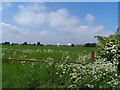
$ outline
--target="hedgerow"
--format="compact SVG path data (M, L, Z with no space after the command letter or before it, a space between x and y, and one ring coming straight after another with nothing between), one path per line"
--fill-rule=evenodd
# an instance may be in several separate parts
M104 58L108 61L112 62L113 64L113 61L118 60L118 59L120 56L120 35L119 34L117 35L111 35L108 37L95 36L98 38L99 42L97 45L98 49L97 52L98 50L99 55L103 58Z

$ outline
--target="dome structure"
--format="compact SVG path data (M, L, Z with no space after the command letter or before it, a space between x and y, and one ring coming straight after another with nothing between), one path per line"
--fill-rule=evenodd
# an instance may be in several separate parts
M68 43L68 46L71 46L71 43Z
M57 43L57 47L58 46L61 44Z

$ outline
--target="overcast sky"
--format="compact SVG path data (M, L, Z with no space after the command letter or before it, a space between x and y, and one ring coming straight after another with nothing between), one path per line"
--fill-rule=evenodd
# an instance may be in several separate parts
M118 23L118 3L116 2L89 2L70 2L48 2L43 3L35 2L13 2L7 3L9 2L5 2L2 4L2 8L0 8L0 12L2 12L2 22L0 23L2 26L2 33L0 33L1 36L2 34L2 42L8 41L11 42L21 43L25 42L32 43L40 42L46 44L56 44L58 43L63 44L72 43L77 44L81 44L89 42L97 42L97 39L94 38L95 35L107 36L111 34L114 34Z

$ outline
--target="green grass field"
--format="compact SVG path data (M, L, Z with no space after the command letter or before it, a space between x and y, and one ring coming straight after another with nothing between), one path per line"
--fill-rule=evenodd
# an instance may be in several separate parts
M3 51L3 56L1 57L6 58L14 58L29 59L40 59L44 60L50 58L52 58L54 60L64 60L64 58L68 56L70 59L71 57L71 60L75 61L79 56L80 55L86 55L90 54L91 51L96 49L92 47L91 48L89 47L51 47L45 46L47 47L33 46L3 46L2 53Z
M35 84L39 83L38 87L59 87L59 84L55 85L53 85L57 83L53 80L56 80L57 77L53 74L55 74L55 70L54 65L55 67L54 63L50 68L45 68L48 66L49 67L49 63L47 62L34 62L26 61L25 63L21 63L25 61L13 61L3 60L2 67L3 65L3 88L14 88L18 87L18 88L22 87L24 88L28 88L36 86ZM79 61L80 57L82 59L81 55L87 56L87 55L89 56L91 51L94 50L95 50L95 48L77 47L49 47L31 46L3 46L2 49L2 57L5 58L9 58L26 59L32 59L49 60L62 60L75 61ZM30 66L35 63L38 65L32 67Z
M114 71L107 72L106 70L108 70L112 67L113 67L110 63L109 65L105 62L104 61L102 66L101 63L101 62L97 62L97 61L94 63L91 62L91 52L92 50L96 51L96 48L90 47L53 47L43 46L45 47L37 46L3 46L2 49L2 58L7 58L26 59L32 59L45 60L74 61L78 61L82 64L71 63L53 62L44 62L24 61L16 61L6 60L2 60L2 87L5 88L65 88L72 87L85 88L92 87L91 82L93 85L93 86L98 88L100 86L104 88L109 87L111 87L111 85L106 83L110 81L110 77L108 76L116 76L112 73L116 74L117 72L113 70ZM97 54L95 57L97 58ZM120 77L116 78L119 79L119 78ZM96 79L97 77L97 81Z

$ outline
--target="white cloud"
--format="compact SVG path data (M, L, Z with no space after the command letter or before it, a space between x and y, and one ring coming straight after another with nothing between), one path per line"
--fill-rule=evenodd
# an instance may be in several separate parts
M45 13L46 9L46 6L45 8L42 4L41 6L41 3L34 3L34 4L26 6L19 5L21 6L19 6L20 12L14 17L16 18L14 18L17 23L22 25L34 27L39 26L42 24L44 24L45 20L46 22L47 14Z
M1 22L2 30L2 34L3 40L5 38L9 38L13 36L19 35L20 33L19 29L16 27L10 24L2 23ZM15 38L15 37L14 36L14 38Z
M49 25L52 27L53 27L57 30L66 31L70 31L72 27L78 26L79 24L79 19L78 18L74 16L70 16L68 12L68 10L64 9L60 9L55 12L51 12L50 15Z
M89 14L88 13L85 17L85 20L89 23L93 23L95 19L95 17L93 15Z
M47 7L40 3L35 3L27 6L20 5L19 8L20 9L19 13L16 14L14 19L16 23L31 28L31 27L35 29L34 30L21 27L19 27L19 28L13 25L9 24L2 23L3 27L3 41L10 40L8 41L15 42L21 42L19 43L26 41L30 43L39 41L46 44L57 44L58 42L61 44L67 44L68 42L73 43L77 43L75 44L82 43L90 42L94 42L98 41L93 37L97 35L102 35L107 36L105 35L113 34L113 32L105 30L104 26L86 25L81 25L80 22L83 22L76 16L71 16L68 10L64 8L56 10L57 11L47 11ZM93 22L95 19L94 15L88 14L85 16L85 20L89 23L93 23ZM43 29L38 30L38 28L41 28L41 26L45 26L46 28L45 30Z
M25 11L30 11L41 12L46 10L46 7L42 5L44 3L39 2L38 3L34 3L33 5L33 3L29 5L25 6L20 5L20 7L19 5L20 10L24 12ZM32 6L31 7L31 5L32 5Z
M14 17L16 18L14 18L17 23L23 25L33 27L38 27L42 25L47 24L51 26L52 27L59 29L64 30L67 28L71 26L74 26L78 24L79 22L78 18L74 16L73 17L69 15L69 14L68 10L64 9L65 8L61 9L58 9L58 10L54 12L50 11L52 12L46 12L46 7L40 4L35 4L37 3L33 4L33 6L29 5L31 6L19 6L20 10L20 12ZM65 29L63 29L64 27Z
M3 41L19 42L24 42L25 41L32 42L33 40L33 42L38 40L44 37L47 37L45 36L52 34L48 31L42 30L41 31L35 30L34 31L29 29L23 28L19 28L10 24L2 23L1 22L2 28L2 37Z
M3 32L2 31L2 36L3 42L6 41L14 42L18 42L21 43L26 41L30 43L36 42L39 41L45 44L57 44L58 41L61 44L67 44L69 42L74 43L78 43L76 44L81 43L92 42L96 42L97 40L93 37L98 34L99 35L108 34L106 35L113 34L113 32L110 32L104 31L104 27L102 26L81 26L74 28L75 30L73 32L57 33L51 31L45 30L32 30L24 28L19 28L15 26L9 24L1 23Z

